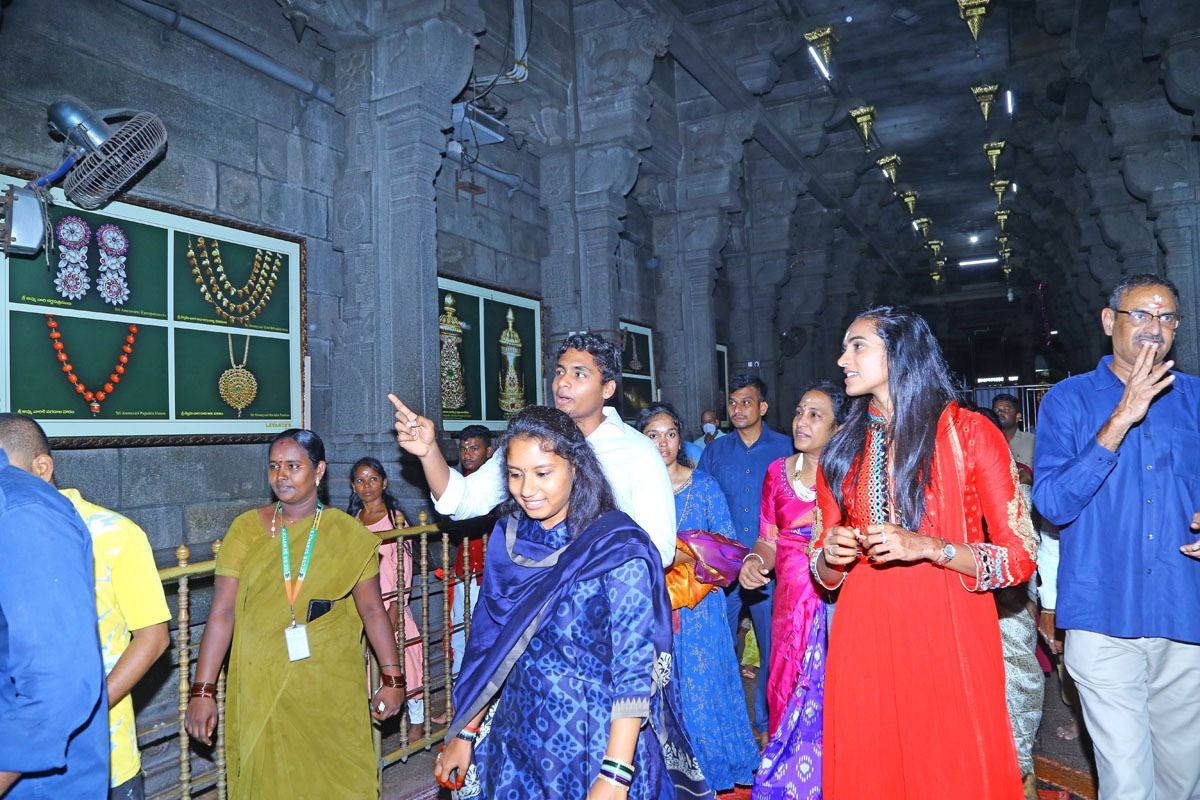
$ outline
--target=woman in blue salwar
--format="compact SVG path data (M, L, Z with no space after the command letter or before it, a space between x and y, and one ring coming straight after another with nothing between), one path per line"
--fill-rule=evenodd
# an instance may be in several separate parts
M760 756L747 711L734 642L727 618L725 593L717 586L693 607L682 607L674 612L674 645L683 720L701 768L719 799L748 797ZM682 424L672 405L654 402L640 412L634 427L653 441L665 461L674 489L678 531L703 530L733 538L733 525L725 496L714 478L688 462L681 450Z
M489 542L482 590L454 697L456 713L434 773L440 783L456 790L456 798L482 797L499 800L712 797L679 721L677 688L672 679L671 618L660 558L648 535L615 506L610 488L592 449L573 421L563 411L529 406L512 419L499 448L511 496Z

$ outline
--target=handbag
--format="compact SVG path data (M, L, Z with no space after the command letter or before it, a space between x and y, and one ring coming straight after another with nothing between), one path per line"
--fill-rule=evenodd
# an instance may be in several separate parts
M710 592L716 589L716 585L710 582L701 582L698 578L694 563L679 563L667 569L665 574L667 587L672 609L693 608ZM685 540L677 538L677 548L694 557L694 552Z
M696 559L695 570L696 580L703 584L714 584L725 588L737 581L744 560L750 552L750 548L737 541L718 533L702 530L684 530L677 533L679 545Z

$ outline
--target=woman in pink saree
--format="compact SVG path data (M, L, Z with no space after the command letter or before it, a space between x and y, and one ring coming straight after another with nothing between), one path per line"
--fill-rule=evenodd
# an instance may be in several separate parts
M770 737L756 779L753 798L820 796L821 774L819 758L822 728L821 704L826 636L826 605L811 578L807 552L815 519L817 470L821 449L837 429L846 396L828 381L812 386L802 397L792 423L793 441L798 453L770 464L761 493L760 537L743 564L739 580L747 588L757 588L770 581L772 570L778 583L774 595L769 681L767 690Z

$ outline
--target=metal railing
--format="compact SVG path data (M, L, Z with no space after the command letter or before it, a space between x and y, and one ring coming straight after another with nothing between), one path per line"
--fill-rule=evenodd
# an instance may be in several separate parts
M422 699L425 712L420 738L409 743L410 724L407 708L401 712L399 739L406 744L382 754L382 727L374 723L374 741L380 771L443 740L453 712L451 701L454 677L451 668L451 636L458 630L469 636L472 603L465 588L482 574L483 563L473 563L465 537L462 541L464 564L463 577L455 577L451 568L451 532L428 523L428 513L421 511L416 526L379 533L381 543L396 541L395 564L399 590L383 594L384 603L399 603L393 629L398 642L398 661L404 678L406 700ZM225 720L226 678L224 666L219 676L217 698L218 720L212 768L193 776L191 742L185 727L191 685L191 580L213 576L221 540L212 542L213 560L191 563L191 550L183 545L174 551L178 565L158 570L164 587L175 582L177 603L175 648L177 693L178 784L169 790L152 795L156 798L180 798L187 800L196 792L215 790L217 800L225 800L227 791L224 726ZM403 637L405 612L419 592L419 636L409 638ZM406 649L419 645L423 649L419 684L409 674L404 656ZM368 679L372 688L379 685L379 667L373 653L367 647L365 683ZM441 626L436 635L430 635L431 607L440 586ZM440 544L440 578L430 568L430 539L436 537ZM452 619L452 593L456 591L463 592L463 622L455 624ZM440 692L447 721L436 726L432 723L434 696ZM430 659L432 646L441 648L440 663ZM489 536L483 534L484 550Z

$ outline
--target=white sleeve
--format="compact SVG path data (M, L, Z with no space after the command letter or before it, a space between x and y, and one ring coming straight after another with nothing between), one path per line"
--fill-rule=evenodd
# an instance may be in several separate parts
M648 439L642 441L626 439L615 446L595 450L613 491L618 508L628 514L650 537L662 557L664 566L670 566L674 561L676 546L676 528L674 495L669 475L658 451Z
M485 515L507 498L500 470L500 458L494 457L484 463L477 471L465 477L451 468L447 486L440 498L434 498L434 508L438 513L456 520L469 519Z
M1039 589L1041 605L1045 610L1054 610L1056 606L1057 584L1057 577L1060 555L1060 543L1058 538L1047 535L1042 535L1038 558L1037 569L1041 582Z
M659 469L646 476L647 480L633 496L633 508L630 515L648 534L662 556L664 568L669 567L674 563L677 544L677 533L674 494L668 473L660 458L656 458Z

